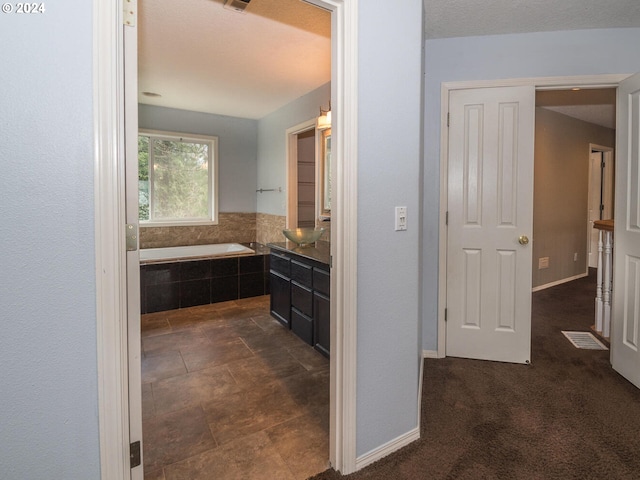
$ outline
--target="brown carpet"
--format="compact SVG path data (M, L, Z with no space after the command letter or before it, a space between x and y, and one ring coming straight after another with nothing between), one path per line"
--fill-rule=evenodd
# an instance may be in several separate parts
M532 364L528 366L451 358L425 360L422 405L421 439L352 475L342 476L331 469L315 476L313 480L354 479L640 479L640 392L611 369L608 351L578 350L561 334L561 330L588 331L593 322L593 301L595 294L594 274L588 277L533 294L532 337Z

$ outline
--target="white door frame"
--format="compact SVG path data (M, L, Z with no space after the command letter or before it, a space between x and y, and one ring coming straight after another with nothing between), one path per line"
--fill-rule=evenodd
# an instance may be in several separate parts
M298 224L298 178L297 174L298 152L298 135L314 129L316 138L314 144L317 150L317 142L316 119L313 118L289 128L286 131L286 193L287 197L286 216L286 229L297 228ZM318 156L316 150L316 164L318 161Z
M614 165L612 165L614 156L614 148L590 143L588 159L593 151L602 153L602 159L605 163L606 167L605 168L609 174L604 180L607 184L605 187L607 197L613 199L612 195L614 191L615 182L615 178L613 178L614 169ZM588 275L590 266L590 261L589 254L591 247L591 236L593 228L589 216L589 203L591 198L592 172L591 166L589 166L587 217L587 258L585 270L585 274ZM610 205L611 209L611 215L613 215L613 205Z
M105 480L122 480L132 478L129 463L129 434L126 257L125 246L124 133L123 4L127 2L127 9L135 8L135 0L119 0L112 2L93 0L94 118L95 218L96 304L98 377L98 409L100 433L101 478ZM335 207L332 213L332 250L331 301L330 461L333 467L345 474L356 471L356 389L357 237L357 97L358 0L304 0L332 12L332 98L335 139L332 149L340 168L334 169Z
M446 219L448 191L447 187L448 155L448 138L447 115L449 108L449 94L450 90L496 87L502 87L532 85L538 90L560 89L576 87L601 88L616 88L620 81L629 76L628 74L606 74L604 75L594 75L526 78L451 82L442 82L441 87L441 117L440 158L440 200L438 286L438 344L437 357L442 358L446 356L446 326L445 319L447 268L446 264L447 252L447 236Z

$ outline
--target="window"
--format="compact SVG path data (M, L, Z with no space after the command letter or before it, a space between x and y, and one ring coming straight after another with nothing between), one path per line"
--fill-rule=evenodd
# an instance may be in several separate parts
M217 223L217 138L164 132L140 131L138 139L139 219L143 225L169 225Z

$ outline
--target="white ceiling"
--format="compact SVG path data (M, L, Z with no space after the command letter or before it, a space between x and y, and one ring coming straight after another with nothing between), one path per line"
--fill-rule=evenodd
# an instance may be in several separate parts
M139 38L139 101L143 103L195 111L258 119L330 81L330 14L300 0L252 0L243 14L223 8L223 0L139 0L138 24ZM425 0L425 35L427 39L463 36L578 29L640 26L640 0ZM147 97L142 92L158 93L161 97Z
M588 122L609 128L615 129L615 117L616 89L610 88L605 89L556 90L545 90L536 92L536 106L544 108Z
M138 23L139 99L141 103L248 118L260 118L320 86L330 81L330 13L297 0L253 0L243 14L223 8L223 0L140 0ZM154 92L162 97L146 97L142 92Z
M425 16L425 33L427 39L438 38L515 33L603 28L634 27L640 26L640 1L636 0L424 0Z

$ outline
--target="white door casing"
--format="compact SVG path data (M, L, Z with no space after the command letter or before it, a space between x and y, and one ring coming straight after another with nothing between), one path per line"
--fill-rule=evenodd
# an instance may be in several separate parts
M138 195L138 93L137 60L137 21L133 20L124 27L124 97L125 185L125 218L128 235L134 234L136 238L130 241L137 248L126 252L127 323L129 408L129 435L131 444L139 441L140 465L131 469L131 480L143 480L144 475L143 468L142 401L140 298L139 230ZM137 15L137 9L132 9L133 15Z
M601 219L609 219L613 218L613 185L614 181L613 158L613 149L609 147L604 147L591 144L590 147L589 166L588 213L588 231L587 235L589 248L588 253L588 267L597 268L598 250L598 230L593 228L593 221ZM602 215L600 212L602 208Z
M588 262L588 266L592 268L597 268L598 254L598 230L593 228L594 221L602 219L600 211L602 202L601 192L602 180L602 173L601 164L603 160L603 153L599 151L589 153L589 178L588 201L588 235L589 241Z
M292 127L286 130L286 195L287 199L285 227L289 229L298 228L298 212L297 208L298 204L298 177L297 173L298 147L298 135L303 132L315 129L316 119L313 118Z
M454 90L450 92L449 103L450 120L448 150L448 197L446 333L446 355L451 356L520 363L530 362L532 255L531 241L533 213L533 158L535 89L531 85L518 87Z
M621 81L618 90L617 115L617 129L616 190L614 238L614 280L613 313L611 330L611 360L613 368L640 389L640 189L640 73Z

